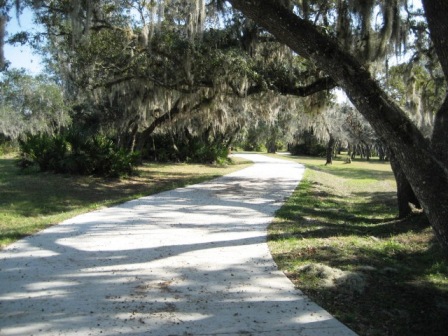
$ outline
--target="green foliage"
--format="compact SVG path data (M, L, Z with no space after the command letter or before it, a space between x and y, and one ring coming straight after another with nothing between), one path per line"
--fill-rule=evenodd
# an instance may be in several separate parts
M37 164L41 171L50 171L61 172L61 164L68 150L68 145L60 135L56 135L52 136L45 133L41 133L34 135L29 134L25 140L19 140L21 157L19 161L19 166L25 168Z
M193 137L186 146L181 148L185 151L181 154L185 155L185 161L193 163L215 163L222 164L227 162L228 149L224 147L222 143L213 143L209 144L199 137Z
M32 76L21 70L12 70L3 72L0 82L0 134L13 140L17 139L29 133L34 134L44 132L51 134L68 125L70 121L70 117L68 112L68 108L65 102L61 87L45 76Z
M322 145L312 133L313 132L305 132L302 136L302 141L294 145L290 146L289 151L294 155L320 156L325 156L326 152L326 147Z
M17 144L5 139L4 137L0 136L0 156L1 156L13 153L17 150Z
M277 115L274 120L269 121L265 120L262 120L248 126L240 136L239 146L248 151L259 151L271 153L275 153L277 151L286 149L286 144L292 141L293 131L295 122L291 119L293 118L290 112L286 109L282 109Z
M193 163L214 163L223 164L228 162L228 149L224 142L219 140L211 141L199 135L186 137L178 135L160 134L153 136L153 149L148 152L148 157L157 161L163 162L174 161Z
M20 167L25 168L33 165L37 165L41 171L51 171L57 173L64 173L86 175L92 175L108 177L118 177L122 175L129 175L133 173L134 167L138 161L139 157L139 153L128 153L122 149L118 148L111 139L101 135L85 136L82 132L74 130L55 135L49 135L45 133L41 133L34 135L28 135L26 140L20 140L20 159L18 163Z
M247 141L242 144L243 151L247 151L266 152L267 150L265 145L263 144L258 143L254 143Z
M252 126L248 128L243 136L243 139L240 145L246 151L252 151L263 152L267 151L266 145L268 141L269 130L268 126L264 123L260 123L260 124L256 126Z
M316 142L311 142L313 143L307 143L297 144L290 147L290 150L291 154L296 155L306 155L316 157L321 157L325 156L326 150L326 148L322 145Z
M419 100L423 105L425 112L434 113L443 102L445 96L445 92L444 88L446 84L440 66L436 65L429 66L424 64L425 58L418 63L403 64L392 67L389 71L387 81L388 89L398 103L407 110L412 110L416 108L417 100Z
M129 175L133 173L133 167L137 162L139 158L139 153L128 153L124 150L117 147L112 140L103 136L97 135L87 140L86 146L83 146L84 152L80 152L80 157L87 158L87 164L84 163L84 167L87 167L87 170L91 170L91 174L95 175L113 177L117 177L124 174Z

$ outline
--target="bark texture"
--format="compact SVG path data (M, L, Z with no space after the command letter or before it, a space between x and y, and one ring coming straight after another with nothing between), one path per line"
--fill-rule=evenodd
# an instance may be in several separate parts
M374 80L371 75L355 57L343 50L336 40L320 32L318 28L309 22L300 18L274 0L228 0L232 5L273 34L277 39L305 58L311 59L343 89L351 101L359 111L369 122L381 139L392 149L410 184L425 211L439 241L448 257L448 170L434 150L430 142L426 140L416 127L405 114L385 93ZM425 3L442 3L446 0L429 1ZM437 28L440 18L435 18L433 23Z
M396 180L397 186L397 202L399 213L399 217L400 219L404 218L408 216L412 213L412 208L410 204L414 205L416 208L420 209L420 204L416 196L399 163L391 152L390 157L390 161L393 172Z
M431 33L431 38L434 44L445 78L448 79L448 22L447 18L448 8L448 1L444 0L424 0L423 3L428 23ZM436 115L435 125L431 142L434 150L438 157L447 168L448 166L448 95L447 95L443 104ZM447 92L448 94L448 88L446 88Z

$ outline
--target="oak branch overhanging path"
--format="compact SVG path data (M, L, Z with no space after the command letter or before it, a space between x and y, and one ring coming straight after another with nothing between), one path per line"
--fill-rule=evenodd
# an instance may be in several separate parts
M266 244L266 230L275 212L296 187L303 175L304 167L294 162L257 155L239 155L255 162L253 166L211 181L142 198L113 207L78 216L11 245L0 252L0 335L262 335L356 335L352 331L306 297L277 269Z

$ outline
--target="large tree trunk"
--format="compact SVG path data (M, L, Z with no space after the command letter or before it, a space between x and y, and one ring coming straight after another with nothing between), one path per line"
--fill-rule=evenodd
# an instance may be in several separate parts
M432 136L431 143L432 147L445 167L448 167L448 94L442 106L437 113L435 119L435 124Z
M427 19L431 34L431 38L433 42L446 80L448 80L448 20L446 19L448 11L448 1L444 0L423 0L423 3ZM447 95L443 104L436 115L434 131L433 132L431 144L438 157L447 169L448 167L448 87L447 90Z
M369 122L381 139L385 143L391 148L425 211L439 241L448 257L448 169L442 162L441 157L432 149L438 147L428 142L400 108L393 102L379 86L368 71L351 55L343 50L341 46L333 39L322 33L311 23L300 18L275 0L228 0L231 4L273 34L278 40L287 45L294 51L305 58L311 59L324 71L333 78L344 91L358 110ZM432 32L435 27L442 29L445 37L448 36L447 24L443 24L445 28L439 26L442 19L443 8L448 6L445 0L425 0L425 7L428 16L432 15L429 7L439 13L436 17L429 19L434 21L430 27Z
M416 196L399 163L396 159L393 153L390 153L390 161L393 172L396 180L397 186L397 201L399 213L399 218L401 219L406 217L412 213L412 208L411 204L416 208L420 209L420 204Z

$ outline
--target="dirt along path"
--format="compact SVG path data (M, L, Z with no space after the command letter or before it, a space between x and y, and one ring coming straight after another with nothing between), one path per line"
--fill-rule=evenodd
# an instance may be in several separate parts
M298 291L273 262L266 243L266 229L276 211L297 186L303 174L304 166L292 162L259 155L244 155L238 155L254 161L253 166L212 181L141 198L113 207L78 216L11 245L0 252L0 335L276 335L356 335Z

